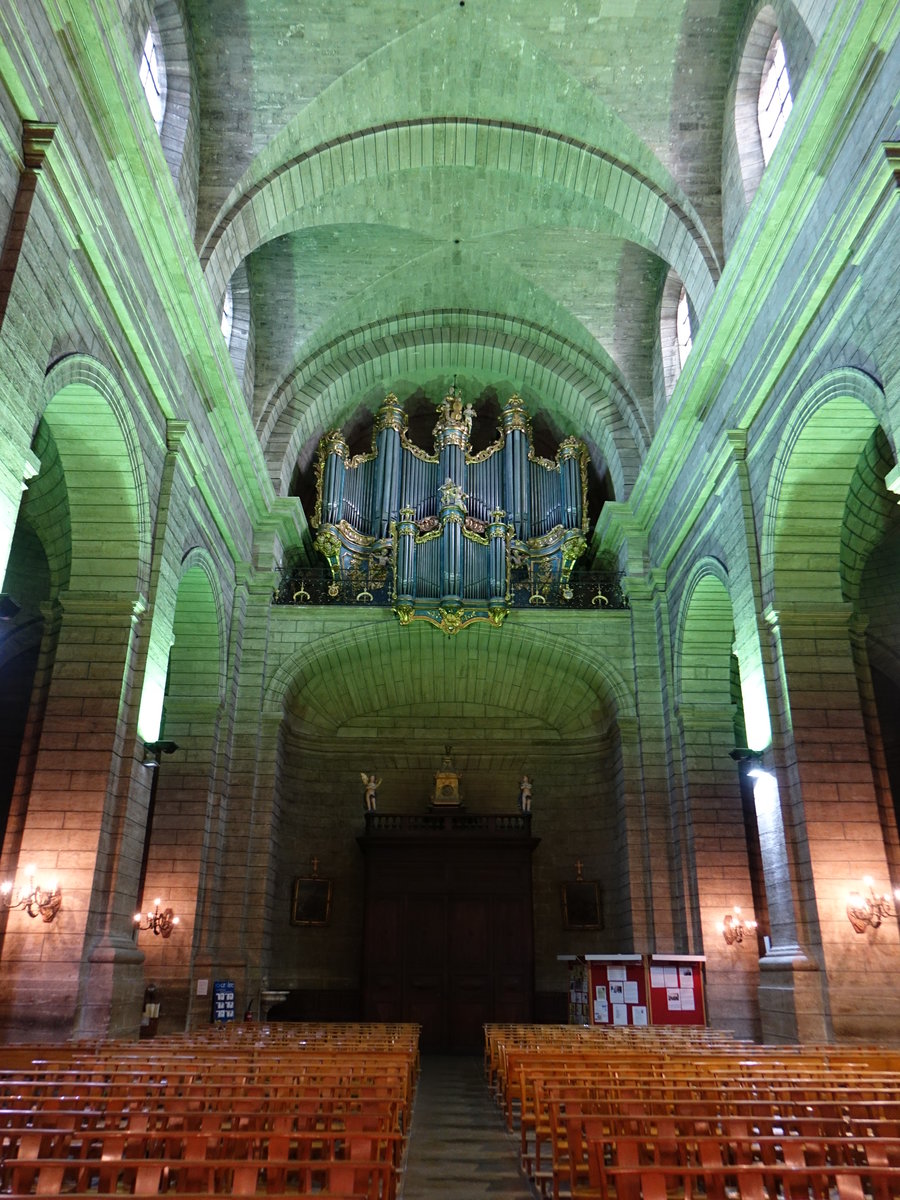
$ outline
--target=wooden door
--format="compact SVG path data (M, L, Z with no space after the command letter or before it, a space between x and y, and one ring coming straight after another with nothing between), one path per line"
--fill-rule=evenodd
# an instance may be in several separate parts
M425 1052L476 1053L482 1048L484 1022L496 1020L529 1021L533 1012L533 928L531 882L532 839L410 838L360 838L366 858L366 903L363 944L363 1015L366 1020L418 1022L422 1027L421 1046Z

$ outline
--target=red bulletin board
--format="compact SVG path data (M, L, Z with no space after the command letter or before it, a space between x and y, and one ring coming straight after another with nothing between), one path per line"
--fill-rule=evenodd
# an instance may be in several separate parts
M706 1025L706 1015L703 965L705 961L703 957L651 955L648 962L650 1020L653 1025Z
M638 955L598 956L587 955L586 959L589 967L590 981L589 1001L590 1023L594 1025L647 1025L650 1019L648 1006L645 969L642 957Z

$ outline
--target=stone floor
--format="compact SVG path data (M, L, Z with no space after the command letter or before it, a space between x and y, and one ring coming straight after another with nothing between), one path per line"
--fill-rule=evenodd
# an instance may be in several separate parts
M502 1113L486 1087L481 1057L424 1057L414 1107L406 1168L399 1192L400 1200L476 1200L480 1197L508 1197L517 1200L534 1200L537 1194L519 1167L519 1138L507 1133Z

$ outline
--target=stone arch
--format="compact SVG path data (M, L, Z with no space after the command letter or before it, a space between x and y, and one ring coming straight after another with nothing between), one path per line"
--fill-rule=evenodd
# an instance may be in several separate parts
M219 704L225 695L225 618L223 598L215 566L206 550L196 546L185 555L178 583L173 621L173 641L169 659L168 679L180 678L183 693L193 695L207 703Z
M842 368L829 373L811 386L801 398L784 433L771 468L761 540L764 598L777 607L787 603L799 606L841 602L844 598L841 564L842 533L850 488L862 452L884 412L884 393L872 378L858 369Z
M385 169L393 174L414 170L479 167L472 175L471 187L484 186L483 177L494 172L562 186L573 198L584 197L613 216L629 237L674 265L689 291L699 316L705 312L718 278L718 266L711 245L685 198L676 195L674 183L667 189L633 164L647 155L635 141L631 161L578 138L504 119L446 116L393 121L375 128L363 128L321 143L277 165L234 198L206 242L201 256L211 293L218 299L239 262L260 245L276 236L302 228L334 191L360 185L367 195L383 185Z
M149 493L138 436L126 399L112 373L95 359L73 354L57 363L45 376L42 418L52 432L65 478L71 526L71 564L68 581L70 589L103 590L136 596L145 593L149 578L150 548Z
M864 448L851 483L847 504L847 515L842 532L841 559L842 588L845 598L855 605L859 598L863 579L873 552L886 550L883 543L886 536L896 540L900 518L896 495L889 491L884 480L896 464L896 459L886 434L880 425L875 428Z
M460 675L439 669L449 657L467 657L475 639L492 667L490 674L495 698L488 702L496 708L509 707L510 683L519 671L532 675L543 660L561 679L550 694L532 681L516 694L516 706L542 719L555 712L569 736L582 737L595 730L598 715L607 726L619 718L634 718L636 714L633 696L615 664L599 653L558 637L548 644L541 631L508 625L501 631L473 626L454 638L437 637L434 629L418 626L404 630L391 619L389 624L379 622L328 635L295 651L276 668L264 689L263 714L273 719L283 715L312 681L327 681L329 711L350 711L354 717L367 715L359 682L374 672L386 677L385 663L396 655L390 688L370 700L380 713L399 706L417 679L467 683ZM603 706L579 713L567 690L575 679L582 695L592 694ZM427 689L416 698L421 703L440 702L436 691ZM310 724L324 726L328 718L322 712L310 714ZM415 659L417 675L412 680L402 667ZM448 704L466 703L455 691ZM411 644L416 644L417 656L412 656ZM487 682L478 675L479 688Z
M696 565L684 594L679 615L675 672L677 701L680 707L690 705L732 703L731 661L734 639L734 615L725 566L717 559L707 558Z
M622 391L582 355L575 363L564 361L552 337L517 336L517 328L493 331L488 327L438 324L431 328L394 332L388 330L361 346L349 337L339 357L336 353L293 378L290 396L265 446L275 491L286 494L293 466L303 446L335 423L335 413L348 413L367 389L390 391L392 378L421 371L423 351L428 356L429 371L477 370L484 379L513 380L516 389L533 389L545 405L561 412L568 423L601 449L617 499L626 497L637 475L644 439L636 440L636 432L628 418L633 411L626 406Z
M748 819L749 788L745 799L738 767L729 757L736 744L735 718L739 703L734 654L734 614L726 569L718 559L707 558L696 564L684 594L678 625L676 679L685 791L682 836L689 866L686 890L694 934L706 957L707 1000L711 1025L740 1031L741 1036L758 1036L760 1023L756 992L758 977L757 956L748 951L736 955L719 933L720 922L738 906L743 917L764 919L764 891L755 822Z

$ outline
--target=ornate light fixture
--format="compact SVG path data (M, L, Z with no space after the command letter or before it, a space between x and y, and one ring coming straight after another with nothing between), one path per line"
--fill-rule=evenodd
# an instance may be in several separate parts
M35 878L36 868L32 863L25 868L25 883L16 889L11 881L5 881L0 887L0 901L8 909L22 908L32 918L40 916L46 924L54 920L61 906L61 891L55 879L42 886Z
M867 891L865 895L857 891L849 893L847 901L847 915L855 932L860 934L870 927L876 930L886 917L897 917L896 909L892 907L890 894L884 893L879 895L874 892L874 882L872 876L864 876L863 884ZM900 900L900 888L896 888L893 894L894 900Z
M155 936L169 937L180 920L171 907L167 907L161 911L161 899L157 897L154 901L154 910L146 913L146 924L142 923L145 915L139 912L134 915L134 923L139 930L151 930Z
M733 913L727 914L717 927L728 945L743 943L745 931L749 932L757 930L757 920L744 920L741 915L741 910L739 906L734 906Z

